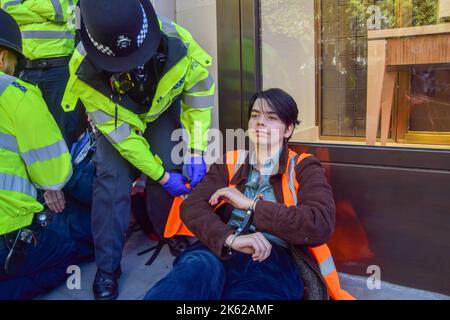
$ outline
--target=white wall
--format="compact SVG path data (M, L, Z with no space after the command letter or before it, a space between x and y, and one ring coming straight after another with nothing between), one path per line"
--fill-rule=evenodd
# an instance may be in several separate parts
M218 89L217 48L217 30L216 7L216 0L176 0L176 20L178 24L188 29L199 44L205 50L213 57L213 64L210 68L210 73L216 81L216 87L215 106L213 114L213 119L212 128L219 128L218 107Z
M166 17L170 19L188 30L199 44L212 58L212 65L209 69L210 74L214 79L216 83L215 102L213 111L211 128L219 129L218 99L218 79L217 56L217 30L216 7L216 0L150 0L158 14ZM218 155L207 154L207 163L215 162L221 153L216 154Z
M299 118L302 122L293 138L293 141L305 140L301 137L307 137L307 140L318 138L318 129L316 125L315 68L315 35L314 12L314 0L301 1L293 0L261 0L262 24L262 35L263 85L264 89L278 87L286 91L293 96L299 107Z
M218 77L217 60L217 30L216 7L216 0L151 0L158 14L162 15L176 22L190 31L194 38L200 45L204 49L213 57L213 65L209 68L210 73L216 81L216 88L215 107L213 112L212 127L219 128L218 109L218 88L217 81Z
M176 13L175 4L175 0L150 0L158 14L159 14L173 20L175 19L175 11Z

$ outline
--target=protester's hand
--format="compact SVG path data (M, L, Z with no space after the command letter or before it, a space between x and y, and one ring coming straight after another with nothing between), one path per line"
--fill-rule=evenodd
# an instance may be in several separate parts
M209 201L210 204L215 207L218 203L222 200L230 204L235 208L239 209L246 210L252 205L252 200L244 195L239 190L234 187L228 187L217 190L212 196Z
M242 235L236 237L231 246L232 249L239 252L252 255L253 261L257 261L261 262L267 259L270 255L272 247L270 243L262 233L258 232L257 233ZM226 243L230 243L234 235L230 235L226 240Z
M181 174L174 172L168 172L159 182L167 192L168 192L173 196L177 197L182 195L189 194L192 190L185 185L187 183L188 179Z
M193 188L197 185L202 181L206 174L206 165L203 157L201 156L193 156L189 158L188 162L185 163L188 176L191 179L190 184L191 188Z
M65 199L63 191L59 190L55 190L57 191L46 191L44 192L44 196L45 202L49 209L55 213L61 213L65 208Z

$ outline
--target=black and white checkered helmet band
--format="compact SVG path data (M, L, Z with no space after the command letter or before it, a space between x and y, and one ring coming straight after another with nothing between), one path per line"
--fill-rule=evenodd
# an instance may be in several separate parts
M138 36L137 37L137 47L140 47L144 41L147 35L148 31L148 22L147 17L145 13L144 7L140 4L142 11L143 16L143 20L142 27ZM115 54L108 46L98 43L91 35L86 26L86 31L90 40L97 50L109 56L115 56Z
M105 54L106 54L109 56L115 56L114 52L107 46L100 44L96 41L93 38L90 34L86 26L86 31L90 40L92 43L97 49L98 50Z
M140 47L144 41L147 35L148 29L148 22L147 17L145 13L144 7L140 4L142 11L143 17L143 21L141 30L137 38L137 46Z

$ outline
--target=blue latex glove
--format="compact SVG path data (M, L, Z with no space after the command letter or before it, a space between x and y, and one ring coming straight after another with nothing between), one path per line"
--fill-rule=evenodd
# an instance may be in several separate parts
M190 185L192 189L202 181L206 174L206 165L203 157L201 156L191 156L188 161L186 164L185 162L187 174L190 179Z
M169 176L169 177L168 181L164 184L162 185L165 190L173 196L177 197L182 195L189 194L192 190L185 186L188 180L186 177L181 174L174 172L168 172Z

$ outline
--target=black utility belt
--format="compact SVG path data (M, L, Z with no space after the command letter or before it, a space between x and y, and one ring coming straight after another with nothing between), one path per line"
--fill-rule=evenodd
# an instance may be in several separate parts
M19 229L4 235L0 236L0 240L3 240L5 246L8 251L8 254L3 267L5 273L9 275L15 275L22 267L26 261L28 250L31 247L36 247L38 244L38 235L51 221L53 215L50 211L46 211L35 214L32 224L28 227Z
M46 69L54 67L66 66L68 65L70 60L70 56L63 56L65 57L50 58L31 60L27 60L25 65L25 69Z
M29 226L18 229L10 232L6 234L0 235L0 239L2 238L6 240L9 239L14 239L22 237L22 240L26 242L31 239L25 235L36 235L50 223L53 218L54 214L48 210L47 210L34 214L32 222ZM23 234L19 235L23 230ZM8 245L9 248L9 242Z

